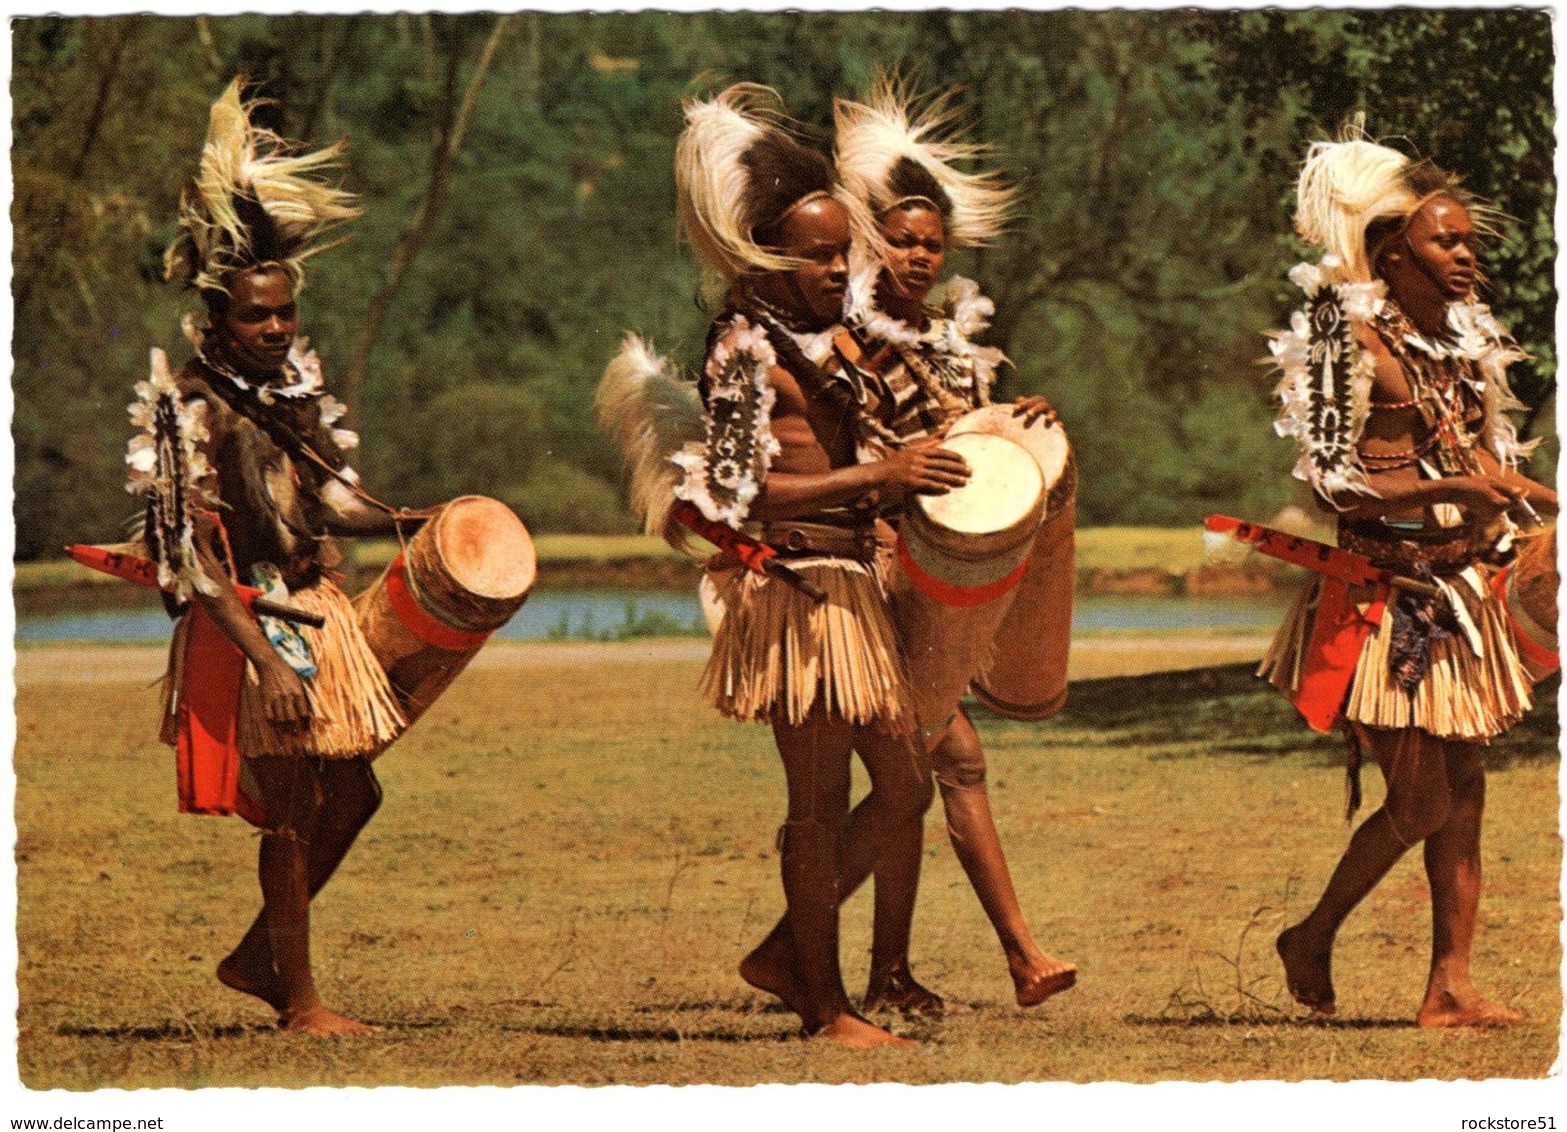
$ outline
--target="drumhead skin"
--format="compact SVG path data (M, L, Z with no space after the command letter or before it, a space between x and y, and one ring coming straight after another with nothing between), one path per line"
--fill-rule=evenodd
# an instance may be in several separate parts
M1044 478L1045 488L1054 512L1054 489L1065 474L1071 457L1071 447L1064 427L1057 421L1047 425L1038 420L1026 427L1021 417L1015 415L1014 406L1006 404L984 406L965 415L951 426L948 439L942 445L950 447L953 440L968 434L983 434L1004 437L1022 446L1035 458Z
M979 432L948 437L941 446L963 455L972 475L965 485L942 495L917 495L915 505L937 526L961 535L986 535L1010 530L1035 516L1045 484L1037 462L1023 447L1003 437Z
M531 589L536 577L536 554L530 535L510 507L502 502L482 496L467 496L452 500L432 524L440 560L450 578L470 595L503 601L521 598Z

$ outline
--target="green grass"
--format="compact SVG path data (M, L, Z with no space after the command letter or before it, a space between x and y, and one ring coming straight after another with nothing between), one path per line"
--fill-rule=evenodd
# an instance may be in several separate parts
M238 821L176 815L171 752L152 741L155 695L140 678L90 684L40 683L21 653L17 746L19 1074L29 1088L570 1083L1065 1081L1542 1077L1555 1059L1561 1010L1554 701L1494 753L1484 851L1487 881L1475 962L1484 987L1530 1014L1532 1025L1503 1033L1424 1033L1411 1025L1426 967L1429 904L1417 854L1410 854L1347 922L1335 962L1341 1015L1330 1023L1302 1021L1288 1003L1270 947L1274 931L1315 897L1345 841L1339 744L1304 732L1281 702L1232 668L1198 681L1165 677L1078 686L1068 712L1043 726L979 719L991 764L992 796L1025 909L1043 946L1080 964L1080 986L1031 1012L1014 1008L999 948L932 814L913 954L919 976L974 1011L902 1029L925 1040L917 1050L860 1055L794 1039L795 1022L738 981L733 965L782 908L773 843L784 795L767 729L724 722L695 700L699 660L653 662L636 645L517 646L464 676L379 767L388 801L315 908L315 958L328 1001L386 1029L352 1045L279 1034L262 1006L218 986L210 972L255 912L254 835ZM861 892L845 908L843 951L851 992L864 986L870 898ZM1367 771L1368 809L1379 794Z

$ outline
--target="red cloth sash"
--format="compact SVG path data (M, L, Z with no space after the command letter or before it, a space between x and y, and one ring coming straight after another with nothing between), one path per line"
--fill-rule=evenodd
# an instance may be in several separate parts
M265 827L265 812L239 785L240 755L237 743L238 710L246 663L243 653L197 603L186 614L188 622L177 710L178 729L176 747L179 812L214 815L237 814L255 826Z
M395 616L416 638L428 645L452 651L473 651L481 647L491 635L489 631L477 632L457 630L445 624L426 611L418 601L409 584L405 556L401 552L392 563L387 574L386 593Z
M1301 670L1299 685L1291 699L1309 726L1318 732L1329 733L1339 717L1365 643L1373 626L1381 621L1386 599L1386 588L1382 589L1369 609L1363 615L1351 597L1349 584L1336 578L1323 577L1319 590L1317 607Z

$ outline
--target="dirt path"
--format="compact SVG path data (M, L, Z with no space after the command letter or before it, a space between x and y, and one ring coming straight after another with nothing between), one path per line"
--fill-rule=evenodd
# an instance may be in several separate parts
M1168 635L1155 637L1086 638L1073 644L1070 675L1074 679L1141 674L1257 659L1268 643L1264 637L1209 637L1194 635ZM95 683L153 683L162 676L168 651L163 647L142 645L104 646L62 644L23 647L17 650L16 682L18 686ZM471 664L475 669L496 670L580 665L593 666L624 664L698 662L706 659L710 643L703 638L638 642L536 642L495 644L481 652Z

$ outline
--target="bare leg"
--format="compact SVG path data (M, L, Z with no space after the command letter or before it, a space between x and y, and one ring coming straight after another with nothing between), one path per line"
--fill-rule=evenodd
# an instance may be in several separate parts
M863 1008L889 1007L907 1013L940 1015L946 1006L940 996L916 982L909 968L910 936L923 854L924 816L933 794L929 771L911 740L895 739L880 734L862 733L857 745L871 778L874 820L851 832L865 839L866 843L845 852L845 867L860 871L869 860L875 874L871 970Z
M1336 933L1348 915L1385 875L1409 847L1441 827L1447 819L1450 802L1445 764L1436 741L1415 729L1393 730L1361 728L1362 742L1372 751L1388 785L1385 803L1357 829L1316 906L1304 920L1280 934L1275 945L1285 968L1288 990L1298 1002L1321 1014L1335 1012L1335 996L1331 978L1331 954Z
M908 935L922 855L923 817L932 795L930 779L909 739L892 737L865 727L853 730L853 741L869 772L872 790L852 811L841 837L837 886L840 901L847 899L876 869L877 881L877 931L886 922L897 925L873 943L873 953L881 954L888 938L899 947L906 961ZM757 947L741 962L740 974L751 985L778 997L799 1014L805 997L793 948L789 913L785 914ZM893 881L884 882L880 859L891 854L887 869L908 909L884 914L882 904L884 883L893 891Z
M982 746L970 720L961 711L931 754L945 809L949 835L955 852L1004 949L1019 1006L1032 1006L1076 984L1076 966L1045 954L1034 939L1023 916L991 812L985 782L986 769Z
M1522 1014L1483 998L1471 982L1470 963L1481 885L1480 836L1484 805L1485 785L1482 750L1476 744L1444 743L1453 802L1447 824L1426 839L1424 849L1425 866L1432 893L1433 949L1430 977L1416 1023L1423 1027L1504 1026L1524 1021Z
M357 837L380 806L382 794L368 759L357 758L341 760L323 760L320 765L323 802L308 843L307 878L311 900L317 895L333 875ZM285 1007L284 992L273 964L264 906L236 948L217 966L217 977L227 986L262 999L281 1013Z
M829 1041L856 1047L912 1044L868 1023L853 1012L843 987L838 952L838 892L839 844L847 816L850 781L849 765L854 729L818 707L801 727L774 723L774 734L784 765L788 791L788 814L783 841L781 868L794 954L804 998L797 1009L807 1030Z
M279 1013L284 1029L319 1035L356 1035L374 1032L375 1028L346 1018L324 1007L314 984L309 949L310 868L308 838L319 823L324 800L323 775L317 759L280 757L255 759L253 768L261 790L261 802L273 824L261 841L259 868L267 939L283 1003Z

